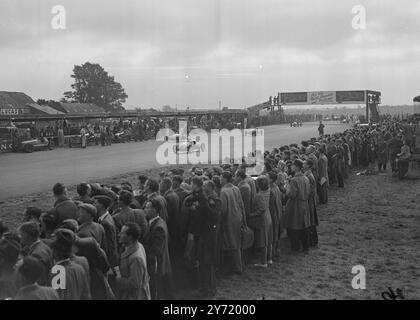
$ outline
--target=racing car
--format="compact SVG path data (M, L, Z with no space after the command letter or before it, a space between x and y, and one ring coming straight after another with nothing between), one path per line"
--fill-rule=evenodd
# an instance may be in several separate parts
M54 143L52 139L48 139L44 137L42 138L37 138L28 140L20 141L13 145L13 149L15 152L24 151L22 152L32 153L33 151L46 150L50 150L54 149Z
M178 134L174 134L176 135L169 136L166 141L172 141L177 143L173 146L173 151L176 153L184 153L197 152L201 151L204 152L205 150L205 145L196 141L196 140L190 137L182 137Z

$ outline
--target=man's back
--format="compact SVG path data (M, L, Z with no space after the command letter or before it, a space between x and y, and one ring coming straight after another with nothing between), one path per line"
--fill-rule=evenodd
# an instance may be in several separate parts
M65 289L57 289L57 292L61 300L90 300L91 298L88 279L88 276L82 266L69 259L62 261L57 264L65 268ZM54 274L52 278L54 282Z
M162 218L158 217L150 226L149 232L145 240L145 247L147 255L147 261L149 268L149 273L156 273L160 275L165 275L171 273L171 265L169 256L168 245L168 231L166 223ZM154 268L156 262L156 269Z
M114 215L112 217L115 223L118 233L126 223L134 223L138 224L141 229L142 234L141 236L142 240L148 232L148 225L144 210L140 209L136 209L126 208L123 210L119 211Z
M179 227L179 217L180 207L179 198L177 194L172 190L168 190L164 195L164 197L167 203L167 211L168 215L167 224L170 234L171 232L171 237L176 237L180 234Z
M102 225L94 222L86 222L80 226L78 231L77 233L79 237L84 238L91 237L95 239L101 247L101 248L105 250L106 246L105 239L105 233L104 229Z
M60 299L58 294L57 293L53 288L49 287L40 286L36 284L33 284L33 285L22 288L19 291L14 299L15 300L58 300Z
M56 220L58 225L59 225L65 220L70 219L77 220L78 218L78 208L77 206L72 200L68 199L65 199L56 201L54 206L56 211Z

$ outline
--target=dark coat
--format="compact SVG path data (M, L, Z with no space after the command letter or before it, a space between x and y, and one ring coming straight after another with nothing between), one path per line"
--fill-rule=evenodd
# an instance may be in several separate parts
M252 205L251 188L249 184L249 183L244 180L240 182L239 181L238 187L240 191L244 205L244 208L246 217L249 217L251 210Z
M14 297L18 291L19 288L18 283L18 277L17 270L13 269L6 272L3 272L0 276L0 300L8 299Z
M184 190L184 189L180 187L176 189L174 189L174 192L178 195L180 207L180 211L182 207L182 204L185 198L188 194L188 191Z
M44 274L40 281L39 281L41 285L46 285L47 283L50 270L53 264L53 256L51 248L46 244L43 241L39 240L30 246L28 253L28 255L35 257L41 261L43 265L44 269Z
M321 178L325 178L328 182L328 159L325 154L321 154L319 157L318 162L318 167L319 181Z
M242 236L241 229L244 224L244 218L245 212L241 194L238 188L230 183L229 183L222 187L220 195L221 203L221 216L220 221L221 227L220 234L220 238L222 250L237 250L241 249L242 243Z
M214 265L218 263L217 236L220 217L221 201L215 193L207 197L202 191L198 193L198 205L196 210L191 210L191 218L190 233L194 234L195 243L197 247L197 256L198 260L201 265Z
M150 275L164 276L171 273L171 265L168 248L168 231L166 223L161 217L159 217L150 224L149 232L144 241L145 251L146 249L148 269Z
M16 296L13 300L59 300L59 297L57 293L53 288L49 287L39 286L38 284L34 284L20 289Z
M83 238L77 237L75 245L77 251L76 255L85 257L89 263L90 279L90 286L93 299L99 299L103 300L107 299L107 290L105 282L105 277L109 269L109 265L108 260L104 251L100 247L94 238Z
M315 201L316 193L316 187L317 185L314 177L311 171L309 170L304 173L304 175L309 179L310 185L310 190L308 202L310 215L310 226L318 226L318 219L316 207L316 199Z
M65 220L70 219L77 220L78 218L78 208L74 201L73 201L69 199L63 199L61 200L57 200L54 205L56 212L56 219L57 225L59 225Z
M273 234L273 240L274 242L279 240L282 231L284 227L283 216L282 198L282 194L277 184L274 183L270 185L270 200L269 207L272 220Z
M249 185L251 189L251 207L252 207L254 199L257 193L255 180L252 177L248 176L247 176L245 180Z
M114 215L111 217L114 219L115 225L117 229L117 233L121 230L124 225L131 222L137 223L140 227L142 233L141 238L141 240L144 239L147 234L149 228L144 211L145 210L139 209L134 209L128 208L124 210L120 210Z
M310 183L307 177L305 177L300 171L291 179L289 187L287 193L288 199L285 210L285 227L289 229L297 230L301 230L310 227L310 215L308 202L310 193Z
M110 266L113 267L117 266L119 258L118 257L117 231L114 220L108 212L104 217L99 219L99 222L102 226L105 232L105 248L104 250L107 256Z
M65 289L58 289L57 292L61 300L90 300L91 296L89 288L88 276L82 266L73 261L67 259L57 263L65 268L65 279L66 277Z
M89 196L85 196L81 197L82 196L78 196L72 199L74 200L72 201L76 202L80 202L94 205L94 199L93 199L90 197Z
M153 199L154 199L158 200L161 206L161 211L159 214L159 215L166 223L168 220L168 214L167 210L168 208L166 200L163 196L157 193L153 193L148 195L148 200Z
M167 205L167 212L168 216L167 221L168 230L171 238L178 239L179 239L180 235L180 231L179 227L180 217L179 218L180 212L180 203L178 195L172 190L168 190L164 195Z
M105 232L103 227L102 225L95 222L86 222L81 225L78 230L77 235L82 238L86 238L91 237L95 239L103 250L106 250Z
M387 143L384 141L380 141L378 145L377 153L378 163L382 164L386 164L388 161L389 155L389 151Z

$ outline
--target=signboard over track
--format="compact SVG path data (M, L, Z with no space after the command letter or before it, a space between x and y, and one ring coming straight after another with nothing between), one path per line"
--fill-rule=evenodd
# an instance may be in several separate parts
M281 93L281 105L312 105L335 104L366 104L366 91L360 90L356 90L354 91L324 91L302 92L295 92Z

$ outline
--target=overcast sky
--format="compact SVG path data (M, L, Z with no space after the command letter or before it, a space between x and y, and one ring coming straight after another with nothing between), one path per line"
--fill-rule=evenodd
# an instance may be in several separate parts
M0 0L0 90L25 92L33 98L61 99L72 83L70 76L74 65L86 62L99 63L124 86L128 95L126 107L159 107L166 104L199 108L216 108L220 98L223 106L238 108L260 103L279 91L303 91L369 89L382 91L382 104L411 104L414 96L420 94L420 0L222 0L122 0L118 1L46 0ZM51 26L51 8L56 4L64 5L66 12L66 30L54 30ZM366 7L366 30L353 30L352 25L352 7L361 4Z

